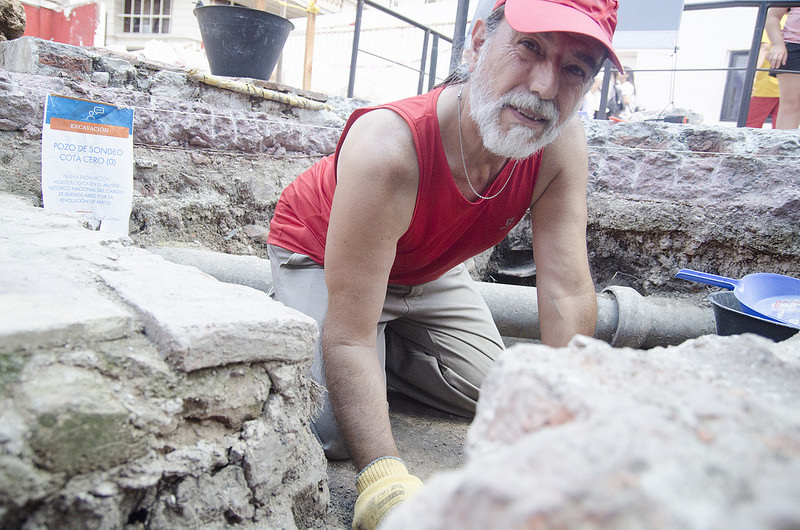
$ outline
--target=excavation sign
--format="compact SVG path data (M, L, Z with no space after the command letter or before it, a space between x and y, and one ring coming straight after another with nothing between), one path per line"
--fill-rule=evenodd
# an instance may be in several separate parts
M42 185L44 208L53 211L82 214L93 229L127 236L132 203L133 181L133 110L92 101L53 95L47 95L42 136Z

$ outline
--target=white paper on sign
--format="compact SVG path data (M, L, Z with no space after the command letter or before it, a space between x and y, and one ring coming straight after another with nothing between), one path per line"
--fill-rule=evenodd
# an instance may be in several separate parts
M42 136L42 187L44 208L53 211L82 214L95 230L127 235L133 195L133 109L114 106L99 102L53 95L47 95Z

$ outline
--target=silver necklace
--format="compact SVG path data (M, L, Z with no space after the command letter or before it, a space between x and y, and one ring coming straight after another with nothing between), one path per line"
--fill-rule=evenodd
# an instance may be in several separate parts
M501 189L493 195L489 196L485 196L478 193L472 184L468 174L465 160L462 135L461 114L461 102L464 85L462 85L457 97L458 117L458 124L459 142L463 168L469 186L473 193L478 197L485 200L492 199L498 196L505 188L508 184L518 164L519 160L517 159L506 181Z

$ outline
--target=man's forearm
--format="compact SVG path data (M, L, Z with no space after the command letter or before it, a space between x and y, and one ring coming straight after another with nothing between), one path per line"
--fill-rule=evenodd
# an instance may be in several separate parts
M539 314L542 343L551 346L561 347L566 345L573 336L577 334L593 336L595 329L597 317L597 302L594 290L587 290L584 294L569 297L557 298L540 297L539 304Z
M360 472L357 476L356 487L358 494L353 515L353 528L357 530L375 530L387 514L418 491L423 485L419 478L410 474L404 463L400 460L390 427L383 370L379 363L376 348L363 345L337 343L323 336L323 351L329 396L339 427L347 443L354 464Z
M362 469L375 459L384 456L398 456L398 451L392 435L389 419L384 377L375 348L347 345L327 345L323 342L324 357L327 386L332 407L339 427L347 443L352 460L358 470Z

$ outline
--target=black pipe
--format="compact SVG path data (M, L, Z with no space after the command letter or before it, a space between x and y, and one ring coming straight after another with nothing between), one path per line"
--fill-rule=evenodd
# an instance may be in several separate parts
M431 53L431 60L429 77L428 88L429 91L432 90L435 85L435 76L438 59L438 50L439 38L436 34L434 37Z

